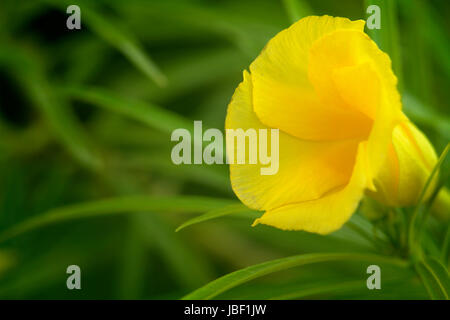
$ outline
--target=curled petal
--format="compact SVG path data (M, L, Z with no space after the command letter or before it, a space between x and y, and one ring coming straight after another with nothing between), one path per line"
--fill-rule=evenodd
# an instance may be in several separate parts
M302 230L322 234L326 234L334 231L340 228L350 217L357 207L363 195L364 189L367 183L367 144L361 143L359 147L355 166L349 183L342 189L325 196L320 199L282 206L273 210L268 211L260 218L255 220L254 225L261 223L279 228L285 230Z
M367 135L370 128L370 120L363 115L347 109L339 108L332 104L326 103L320 100L310 82L308 72L310 56L309 52L314 42L325 35L341 29L362 30L364 26L364 21L357 21L353 22L344 18L333 18L328 16L318 17L314 16L302 19L287 29L282 31L273 38L254 62L250 66L253 84L253 108L261 122L270 127L277 128L298 138L309 140L333 140L353 138Z
M230 174L232 186L234 191L243 203L252 208L260 210L267 210L287 204L319 198L326 193L348 183L354 164L358 142L354 140L319 142L300 140L280 131L279 136L279 172L274 175L261 175L260 169L267 165L255 164L230 164ZM245 71L243 81L237 89L228 108L226 123L226 129L270 129L261 122L253 111L252 106L252 76ZM227 143L228 155L234 146ZM271 146L269 142L269 151Z

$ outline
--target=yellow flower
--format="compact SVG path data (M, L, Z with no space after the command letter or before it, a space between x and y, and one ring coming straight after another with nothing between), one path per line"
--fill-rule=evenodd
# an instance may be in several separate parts
M363 31L364 21L351 21L345 18L311 16L300 20L274 37L250 66L250 72L244 71L243 80L237 88L229 105L226 121L226 129L279 129L279 171L274 175L260 175L260 164L230 164L230 173L233 190L242 202L251 208L266 211L253 225L260 223L288 230L302 230L325 234L340 228L350 217L366 192L386 203L406 205L414 202L430 169L436 161L435 153L426 139L408 120L401 110L400 96L396 88L397 80L391 69L391 61Z

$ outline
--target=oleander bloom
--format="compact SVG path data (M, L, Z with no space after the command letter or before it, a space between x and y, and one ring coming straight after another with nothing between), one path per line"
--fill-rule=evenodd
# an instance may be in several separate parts
M248 207L266 212L253 223L260 223L287 230L303 230L323 234L339 229L350 217L365 193L389 205L411 205L417 200L418 195L436 160L436 156L432 147L420 131L411 124L401 110L400 96L396 88L397 80L392 71L390 60L363 31L364 20L352 21L345 18L311 16L300 20L274 37L250 66L249 71L244 71L243 80L237 88L229 105L225 127L229 129L279 129L279 171L274 175L261 175L259 164L230 164L230 175L232 188L240 200Z

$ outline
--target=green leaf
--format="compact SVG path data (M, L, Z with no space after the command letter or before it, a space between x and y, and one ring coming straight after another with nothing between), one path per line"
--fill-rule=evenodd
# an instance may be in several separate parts
M124 230L126 235L124 238L123 245L119 250L121 250L121 261L119 265L118 288L118 299L137 299L141 296L144 284L141 280L145 274L147 266L145 266L147 249L142 240L139 230L141 228L141 224L138 219L138 215L129 215Z
M126 168L137 168L139 169L157 172L165 177L172 178L175 180L180 181L186 180L217 189L232 195L229 178L226 173L215 169L217 169L206 164L198 165L177 165L167 160L171 150L161 150L161 155L156 155L154 153L143 155L137 155L130 153L120 159L120 165L119 169Z
M187 227L192 225L210 220L228 215L240 213L251 212L255 212L242 204L233 204L222 208L212 210L188 220L177 228L176 231L177 232Z
M416 124L422 125L437 132L448 140L450 139L450 117L431 108L426 106L420 101L415 97L409 93L404 93L402 96L402 100L405 112Z
M448 58L448 53L450 49L446 32L445 20L441 18L440 12L434 7L432 2L426 1L414 1L402 0L398 2L401 5L402 13L412 21L419 24L421 28L418 28L419 34L415 34L415 37L421 37L425 41L430 50L435 56L435 58L441 68L449 75L450 73L450 62Z
M202 252L199 252L193 248L192 244L179 234L173 232L173 227L167 223L160 217L153 215L148 215L140 213L137 217L140 227L140 231L143 239L147 240L148 244L154 248L158 248L161 253L161 257L177 278L179 283L189 290L191 290L208 281L214 278L214 274L212 271L211 262L205 258Z
M126 116L163 132L169 133L178 128L184 128L188 129L193 126L192 122L175 113L153 104L123 98L114 93L104 89L94 88L72 87L65 87L60 89L62 93L68 96L106 109L107 110Z
M111 22L95 11L89 3L82 1L82 15L83 19L92 29L98 36L122 53L126 57L143 73L161 87L165 86L167 83L167 79L157 66L141 47L137 40L131 34L120 28L116 24ZM47 0L50 4L55 6L64 10L71 4L69 1L63 1Z
M10 73L16 78L32 102L43 115L55 136L68 151L82 164L91 169L97 169L101 167L102 161L87 137L82 127L76 118L66 101L61 97L53 92L51 84L45 75L42 65L38 62L40 59L19 46L5 44L0 51L0 65L5 66Z
M127 99L122 98L104 89L92 88L66 87L61 89L62 93L85 102L95 105L131 118L163 132L171 134L175 130L179 128L183 128L189 131L192 135L194 123L181 116L156 105L140 101ZM206 142L193 139L193 144L203 146ZM220 154L221 158L224 155ZM216 152L221 152L220 150Z
M0 233L0 242L2 242L27 232L56 223L77 219L87 218L105 215L112 215L136 212L160 211L189 212L205 211L231 204L231 200L192 196L157 197L147 196L126 196L85 203L77 204L51 210L45 213L36 216Z
M448 300L450 296L450 281L448 269L438 260L435 258L431 257L426 260L427 265L431 269L433 274L435 274L439 281L438 281L442 290L445 294Z
M446 264L448 263L450 250L450 224L449 224L444 238L443 245L441 253L441 260Z
M450 142L441 154L438 160L426 182L420 194L418 203L412 215L409 227L409 236L408 240L409 246L411 252L415 252L417 249L418 242L420 234L424 220L424 217L421 218L419 217L420 213L423 208L425 200L425 195L429 194L429 189L438 172L444 161L450 149ZM419 222L418 220L420 218Z
M283 4L292 24L296 22L300 19L304 17L308 16L312 14L312 11L308 4L301 0L282 0Z
M99 169L102 165L102 161L92 146L92 144L89 140L82 127L76 118L66 101L54 94L50 87L43 78L37 77L28 77L24 80L24 84L31 98L35 104L43 114L55 135L68 150L82 163L93 169Z
M387 263L402 267L407 266L406 262L398 259L375 255L368 254L348 253L319 253L315 254L307 254L278 259L255 265L233 272L217 279L183 297L184 300L191 300L210 299L230 289L254 279L276 272L299 266L322 262L339 261L367 261L371 263Z
M450 282L449 275L447 270L438 260L431 258L427 258L417 262L416 266L416 270L420 277L430 296L434 300L449 300L450 294Z
M6 271L12 267L17 263L17 259L15 255L12 252L8 251L0 251L0 279L2 275L5 271Z
M380 7L381 29L367 29L367 32L380 48L389 55L392 62L392 68L398 79L398 86L401 90L403 86L401 50L399 39L399 33L397 7L397 0L364 0L364 12L367 17L366 9L371 5L376 5Z
M93 11L83 7L83 13L86 18L87 23L92 27L93 31L107 42L118 50L125 56L141 71L148 77L161 87L167 85L167 79L157 66L143 50L136 40L133 39L131 35L122 30L121 30L100 15Z
M317 284L311 285L296 291L277 296L270 298L272 300L284 300L297 299L315 295L339 291L339 292L346 291L351 291L361 289L367 289L365 280L357 280L355 281L350 281L334 283Z

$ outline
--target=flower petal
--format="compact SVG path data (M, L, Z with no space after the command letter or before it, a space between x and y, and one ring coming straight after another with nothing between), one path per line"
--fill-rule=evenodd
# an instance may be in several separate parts
M335 18L327 16L319 17L314 16L302 19L277 35L269 42L263 51L251 65L250 70L252 74L254 95L253 108L259 119L268 126L277 128L301 139L316 140L335 140L367 136L370 129L370 120L363 115L355 111L336 107L332 104L324 103L317 96L315 90L308 77L309 52L311 47L316 40L333 31L343 29L363 30L364 21L357 21L353 22L344 18Z
M283 206L273 210L268 211L260 218L255 220L253 225L264 224L276 227L285 230L302 230L322 234L327 234L340 228L350 217L356 209L363 195L363 191L367 184L367 146L365 142L362 142L359 147L355 166L349 183L343 188L319 199Z
M300 140L279 131L279 172L274 175L261 175L260 168L268 166L259 164L230 164L230 173L233 190L243 203L252 208L262 210L269 210L286 204L315 199L336 188L345 185L349 180L354 164L358 142L354 140L319 142ZM243 81L236 90L228 109L226 124L226 129L271 129L261 123L252 109L252 76L245 70ZM227 143L227 150L230 155L234 146ZM269 151L271 146L269 142Z
M311 49L309 77L321 99L330 103L340 103L342 108L358 109L363 113L373 118L373 123L368 140L368 147L369 169L372 174L371 181L377 175L385 160L392 137L392 132L395 125L405 118L401 111L400 96L396 88L397 80L391 69L391 62L389 56L380 50L374 42L363 32L355 30L338 30L323 37L314 43ZM349 104L349 101L357 98L362 100ZM375 101L368 101L376 95L378 96ZM358 92L367 93L367 98Z
M337 92L344 102L346 107L362 113L371 119L375 119L376 111L380 102L380 97L381 85L378 76L371 63L366 62L358 65L335 69L332 74L333 83L337 90Z
M391 69L391 62L389 56L380 50L374 42L363 32L352 30L338 30L323 37L314 44L311 50L310 65L309 73L311 81L322 99L337 102L341 96L343 108L352 99L362 99L358 103L350 104L350 108L355 108L374 119L372 129L368 138L368 157L372 176L370 180L374 179L383 164L387 154L392 135L392 129L405 117L401 112L400 96L396 88L397 80ZM375 101L369 102L369 96L380 95ZM368 93L366 98L358 96L358 91ZM350 81L352 86L344 84L343 81ZM355 74L355 79L351 80L349 76ZM370 188L374 190L374 184L369 184ZM355 80L364 77L360 83ZM360 76L356 75L359 68Z

